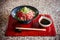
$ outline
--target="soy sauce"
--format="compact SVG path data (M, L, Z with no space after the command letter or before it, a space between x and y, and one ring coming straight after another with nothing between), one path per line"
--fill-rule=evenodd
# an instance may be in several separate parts
M41 24L46 25L50 24L50 21L46 19L42 19L41 22Z

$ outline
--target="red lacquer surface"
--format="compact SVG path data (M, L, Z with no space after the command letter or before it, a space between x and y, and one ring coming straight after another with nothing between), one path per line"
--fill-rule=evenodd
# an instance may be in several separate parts
M13 19L11 15L9 16L9 20L7 28L5 35L8 36L55 36L56 35L55 28L53 22L53 21L50 15L45 15L47 17L51 19L52 20L52 24L48 27L44 29L46 29L46 31L39 31L27 30L29 31L25 30L20 31L22 32L17 32L15 31L15 27L19 27L32 28L42 28L43 29L38 23L39 18L42 16L44 16L41 14L37 16L31 23L27 24L21 24L16 20L14 18Z

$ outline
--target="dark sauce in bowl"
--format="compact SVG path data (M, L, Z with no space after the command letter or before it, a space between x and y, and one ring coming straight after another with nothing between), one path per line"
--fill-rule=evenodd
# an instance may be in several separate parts
M41 24L45 25L49 25L50 23L50 21L46 19L42 19L41 22Z

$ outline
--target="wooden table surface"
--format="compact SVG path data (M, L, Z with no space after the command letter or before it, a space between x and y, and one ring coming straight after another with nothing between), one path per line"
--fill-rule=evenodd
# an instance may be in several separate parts
M60 40L60 0L0 0L0 40ZM55 37L51 36L53 37L47 36L49 37L45 36L40 36L34 37L32 36L28 37L30 36L20 37L8 37L4 35L7 27L8 22L8 18L11 12L11 10L17 6L21 6L19 5L30 5L36 7L39 11L40 15L41 13L44 14L50 14L53 19L56 31L56 36Z

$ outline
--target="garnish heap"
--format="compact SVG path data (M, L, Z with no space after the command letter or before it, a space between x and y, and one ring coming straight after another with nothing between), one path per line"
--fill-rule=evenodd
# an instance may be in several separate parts
M21 12L25 13L29 13L31 9L30 9L26 7L25 7L21 9Z

